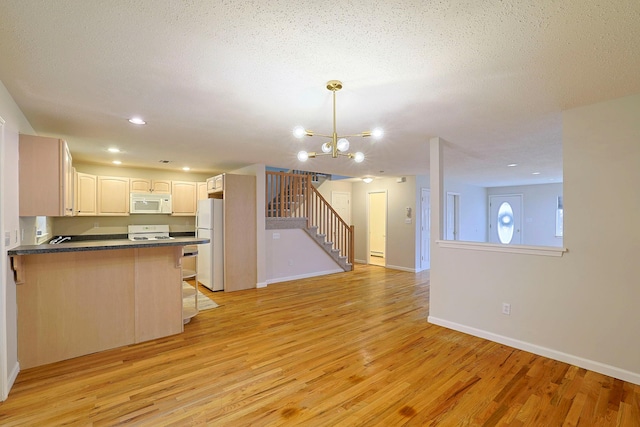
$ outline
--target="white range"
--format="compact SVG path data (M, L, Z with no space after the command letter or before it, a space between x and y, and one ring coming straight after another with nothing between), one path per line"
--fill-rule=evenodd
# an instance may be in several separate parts
M141 241L160 240L164 240L173 239L169 234L169 225L128 225L128 239L132 241Z

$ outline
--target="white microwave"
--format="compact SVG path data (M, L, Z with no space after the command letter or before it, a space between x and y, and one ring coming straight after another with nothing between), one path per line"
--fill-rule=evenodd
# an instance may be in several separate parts
M172 214L171 194L166 194L136 193L130 193L130 214Z

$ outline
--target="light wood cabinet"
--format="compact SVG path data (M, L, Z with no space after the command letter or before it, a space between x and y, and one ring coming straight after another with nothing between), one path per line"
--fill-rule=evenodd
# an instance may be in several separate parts
M129 178L117 177L97 176L97 203L98 215L109 216L120 216L129 215L129 203L130 199L129 184Z
M179 284L181 278L180 259L182 252L179 246L96 251L62 252L18 256L24 280L16 289L17 312L18 358L23 369L50 363L100 351L155 339L183 332L182 301Z
M196 213L196 197L197 187L196 182L172 181L172 187L171 191L173 216L194 216Z
M74 191L73 187L74 179L71 154L66 141L57 138L43 137L28 135L19 135L19 216L72 216L74 212Z
M223 186L222 191L212 194L213 198L223 198L224 270L224 292L256 288L257 282L257 241L256 180L255 176L225 174L222 180Z
M172 189L171 186L171 181L167 180L154 180L138 178L130 178L130 192L139 193L150 193L167 194L171 194Z
M205 182L197 182L197 200L203 200L208 198L207 183Z
M224 180L225 174L221 174L214 177L208 178L206 181L207 186L207 190L209 194L218 194L223 192L224 184Z
M76 172L75 177L75 196L76 216L92 216L97 215L97 176L80 172Z

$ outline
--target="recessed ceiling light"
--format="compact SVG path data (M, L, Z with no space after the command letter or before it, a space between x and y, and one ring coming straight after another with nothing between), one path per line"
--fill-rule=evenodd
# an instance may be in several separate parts
M133 117L129 119L129 122L133 124L142 125L146 124L146 123L142 118L138 117Z
M183 171L189 171L190 169L190 168L185 166L185 167L182 168Z
M112 153L120 153L121 151L121 150L115 147L112 147L108 148L108 151Z
M519 165L516 163L510 163L512 164L508 164L507 167L515 167Z
M532 175L539 175L542 173L538 172L533 172Z
M122 162L118 160L115 160L111 163L118 165L120 165Z

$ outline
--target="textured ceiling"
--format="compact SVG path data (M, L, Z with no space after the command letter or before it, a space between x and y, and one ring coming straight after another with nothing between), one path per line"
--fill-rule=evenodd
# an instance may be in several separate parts
M437 135L447 140L446 174L484 186L562 181L561 110L640 92L640 1L539 0L535 2L510 0L388 1L298 1L58 0L54 1L2 0L0 4L0 78L38 134L67 138L75 161L110 162L114 158L105 148L115 145L126 151L118 156L125 166L177 168L187 165L197 172L217 173L253 163L355 176L396 176L428 173L428 139ZM324 86L329 79L341 79L345 88L337 94L337 133L350 134L380 126L386 131L383 140L351 138L352 151L364 151L367 160L357 165L344 158L317 158L301 166L294 154L301 149L319 150L321 138L294 139L290 129L299 124L320 133L331 133L331 93ZM146 126L133 126L125 120L136 114L147 120ZM172 162L161 166L160 159Z

